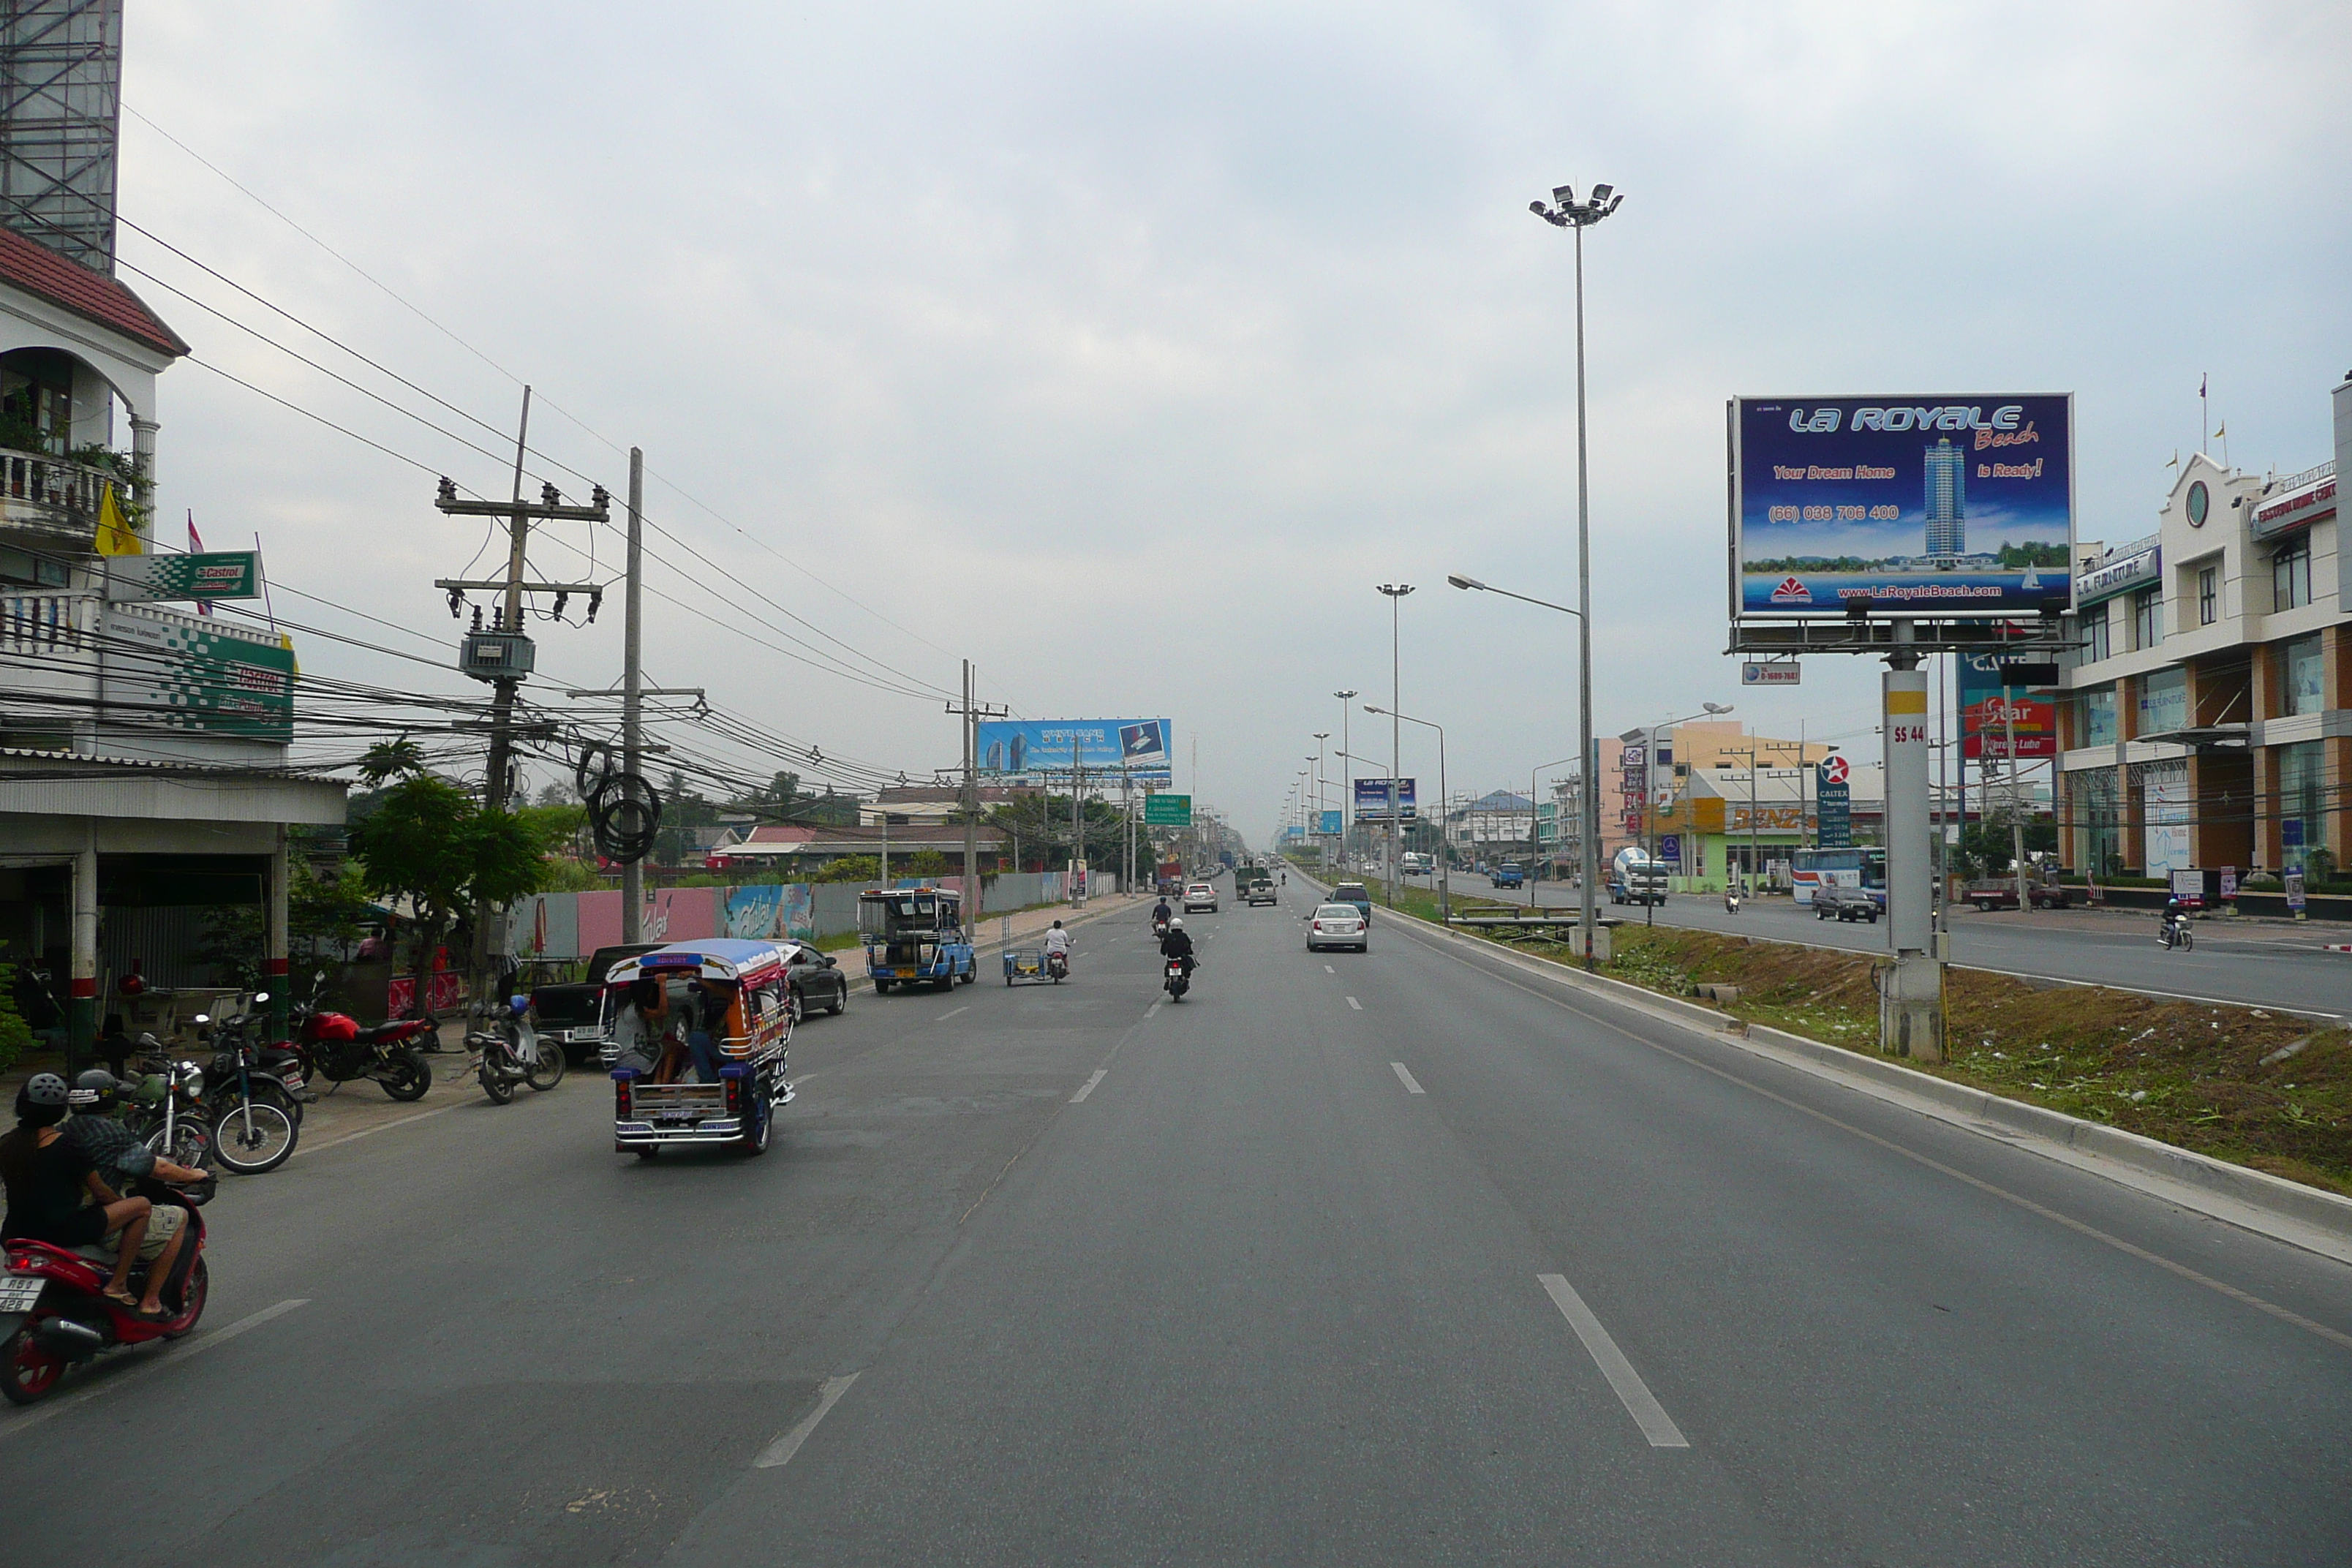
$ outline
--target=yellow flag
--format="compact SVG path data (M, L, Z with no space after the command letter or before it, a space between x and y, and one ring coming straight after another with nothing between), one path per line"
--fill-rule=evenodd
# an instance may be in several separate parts
M110 483L103 488L100 517L96 535L96 549L98 553L108 556L141 555L144 553L144 543L124 516L117 500L113 486Z

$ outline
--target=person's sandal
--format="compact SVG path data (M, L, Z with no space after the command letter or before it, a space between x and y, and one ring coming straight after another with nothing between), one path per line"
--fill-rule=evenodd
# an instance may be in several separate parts
M134 1316L143 1322L155 1322L166 1321L177 1314L173 1310L159 1303L152 1308L142 1305L133 1308Z
M127 1289L109 1288L101 1291L105 1299L123 1308L136 1311L138 1305L138 1296Z

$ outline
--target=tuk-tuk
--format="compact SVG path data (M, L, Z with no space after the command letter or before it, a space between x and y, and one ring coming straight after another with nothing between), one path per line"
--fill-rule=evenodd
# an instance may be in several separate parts
M606 1051L615 1091L615 1151L652 1159L666 1144L733 1145L751 1156L762 1152L770 1142L773 1112L795 1097L787 1071L792 1019L785 954L768 941L716 939L671 944L624 960L607 971L608 1017L627 1009L632 984L651 977L664 985L663 1009L654 1037L623 1056L623 1041L608 1037ZM719 1063L717 1082L702 1082L688 1043L688 1025L714 994L724 1006L709 1038Z
M866 890L859 897L859 928L876 994L887 994L895 985L928 984L941 992L976 979L973 945L961 925L961 895L952 890L928 888Z

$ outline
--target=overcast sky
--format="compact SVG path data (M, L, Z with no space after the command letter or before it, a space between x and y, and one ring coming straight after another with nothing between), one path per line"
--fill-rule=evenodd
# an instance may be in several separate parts
M730 587L736 613L686 581L742 583L919 683L952 689L966 655L1021 717L1169 717L1184 776L1258 838L1348 686L1389 701L1389 613L1373 584L1404 580L1403 708L1447 724L1455 791L1507 786L1575 748L1573 621L1443 585L1451 570L1571 603L1575 590L1571 241L1525 210L1556 183L1612 180L1629 197L1587 241L1598 730L1603 734L1728 700L1773 734L1808 725L1874 754L1875 666L1817 658L1796 692L1741 693L1725 646L1724 399L1735 394L2074 391L2082 535L2119 541L2151 531L2169 456L2196 443L2202 374L2239 467L2299 468L2331 456L2328 391L2352 363L2344 97L2352 11L2341 4L1240 5L560 5L129 0L122 216L493 426L510 430L523 377L540 389L532 446L620 489L631 442L657 474L647 512L699 554L662 541L646 637L650 675L827 752L920 774L960 754L939 700L879 690L781 655L781 613ZM126 271L203 358L426 466L409 467L185 363L163 379L160 515L169 542L188 508L215 548L260 531L273 579L405 627L394 632L299 600L278 609L442 658L457 630L430 580L467 572L483 534L432 510L434 473L502 496L503 465L364 399ZM542 634L541 668L586 686L617 679L620 617L613 604L595 627ZM285 342L299 332L127 229L121 257ZM457 690L460 677L306 638L305 669ZM446 336L172 144L161 127L449 330ZM495 451L500 440L313 343L308 353ZM1435 782L1433 751L1408 734L1404 770ZM534 572L581 577L590 565L552 548ZM729 766L782 766L733 746Z

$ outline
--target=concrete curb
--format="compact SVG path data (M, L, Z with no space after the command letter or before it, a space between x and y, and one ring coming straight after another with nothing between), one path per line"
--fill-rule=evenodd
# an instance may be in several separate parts
M2343 1262L2352 1263L2352 1199L2118 1129L1957 1083L1895 1063L1763 1026L1751 1026L1715 1009L1458 933L1394 910L1395 918L1413 920L1431 938L1465 946L1575 990L1586 991L1668 1022L1700 1031L1748 1052L2102 1177L2232 1225Z

